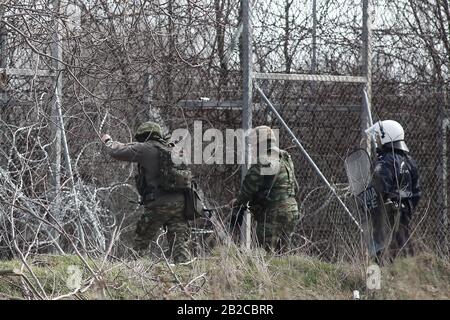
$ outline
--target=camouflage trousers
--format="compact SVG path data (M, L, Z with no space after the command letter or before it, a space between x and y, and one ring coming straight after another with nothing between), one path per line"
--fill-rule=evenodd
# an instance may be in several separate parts
M299 213L296 201L292 198L291 198L284 201L268 207L268 208L256 211L254 215L256 222L256 233L259 245L263 246L267 252L285 253L290 248L292 235L299 219Z
M155 239L160 233L161 228L167 228L167 238L170 250L170 254L173 262L178 263L187 261L191 258L190 249L190 237L188 224L184 214L185 206L184 197L179 196L169 201L153 206L146 206L144 214L140 218L137 224L134 249L141 253L148 249L150 242Z

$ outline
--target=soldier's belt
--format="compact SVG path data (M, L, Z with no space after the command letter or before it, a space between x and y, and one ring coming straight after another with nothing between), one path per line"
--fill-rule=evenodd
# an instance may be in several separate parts
M254 207L257 206L266 207L270 207L279 205L283 202L291 198L295 200L295 198L293 194L288 194L290 195L280 196L279 198L275 199L269 199L271 198L265 199L258 199L261 201L256 201L250 206Z
M143 205L150 203L156 200L160 197L165 195L174 194L180 193L182 191L165 191L160 189L156 189L145 193L145 195L141 196L141 199L140 204Z

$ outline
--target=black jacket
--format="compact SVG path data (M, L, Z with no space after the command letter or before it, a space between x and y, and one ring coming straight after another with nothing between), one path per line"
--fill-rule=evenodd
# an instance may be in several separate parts
M419 176L416 162L414 160L408 153L400 150L389 148L383 148L378 155L378 159L375 165L373 186L383 197L383 201L391 200L398 203L408 203L413 211L417 206L421 196L421 190Z

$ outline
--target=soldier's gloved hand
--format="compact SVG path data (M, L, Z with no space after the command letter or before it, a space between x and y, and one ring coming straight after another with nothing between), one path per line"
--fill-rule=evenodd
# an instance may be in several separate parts
M228 204L229 207L233 208L235 205L237 201L237 198L233 198Z
M108 134L104 134L101 138L102 142L105 143L107 143L110 139L111 141L111 136Z

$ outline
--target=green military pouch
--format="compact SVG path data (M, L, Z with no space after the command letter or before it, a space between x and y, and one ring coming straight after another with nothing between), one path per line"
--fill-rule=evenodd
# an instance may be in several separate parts
M203 211L203 205L201 197L198 188L196 181L192 181L190 187L186 189L185 189L184 193L185 197L185 215L186 219L191 220L200 217Z

